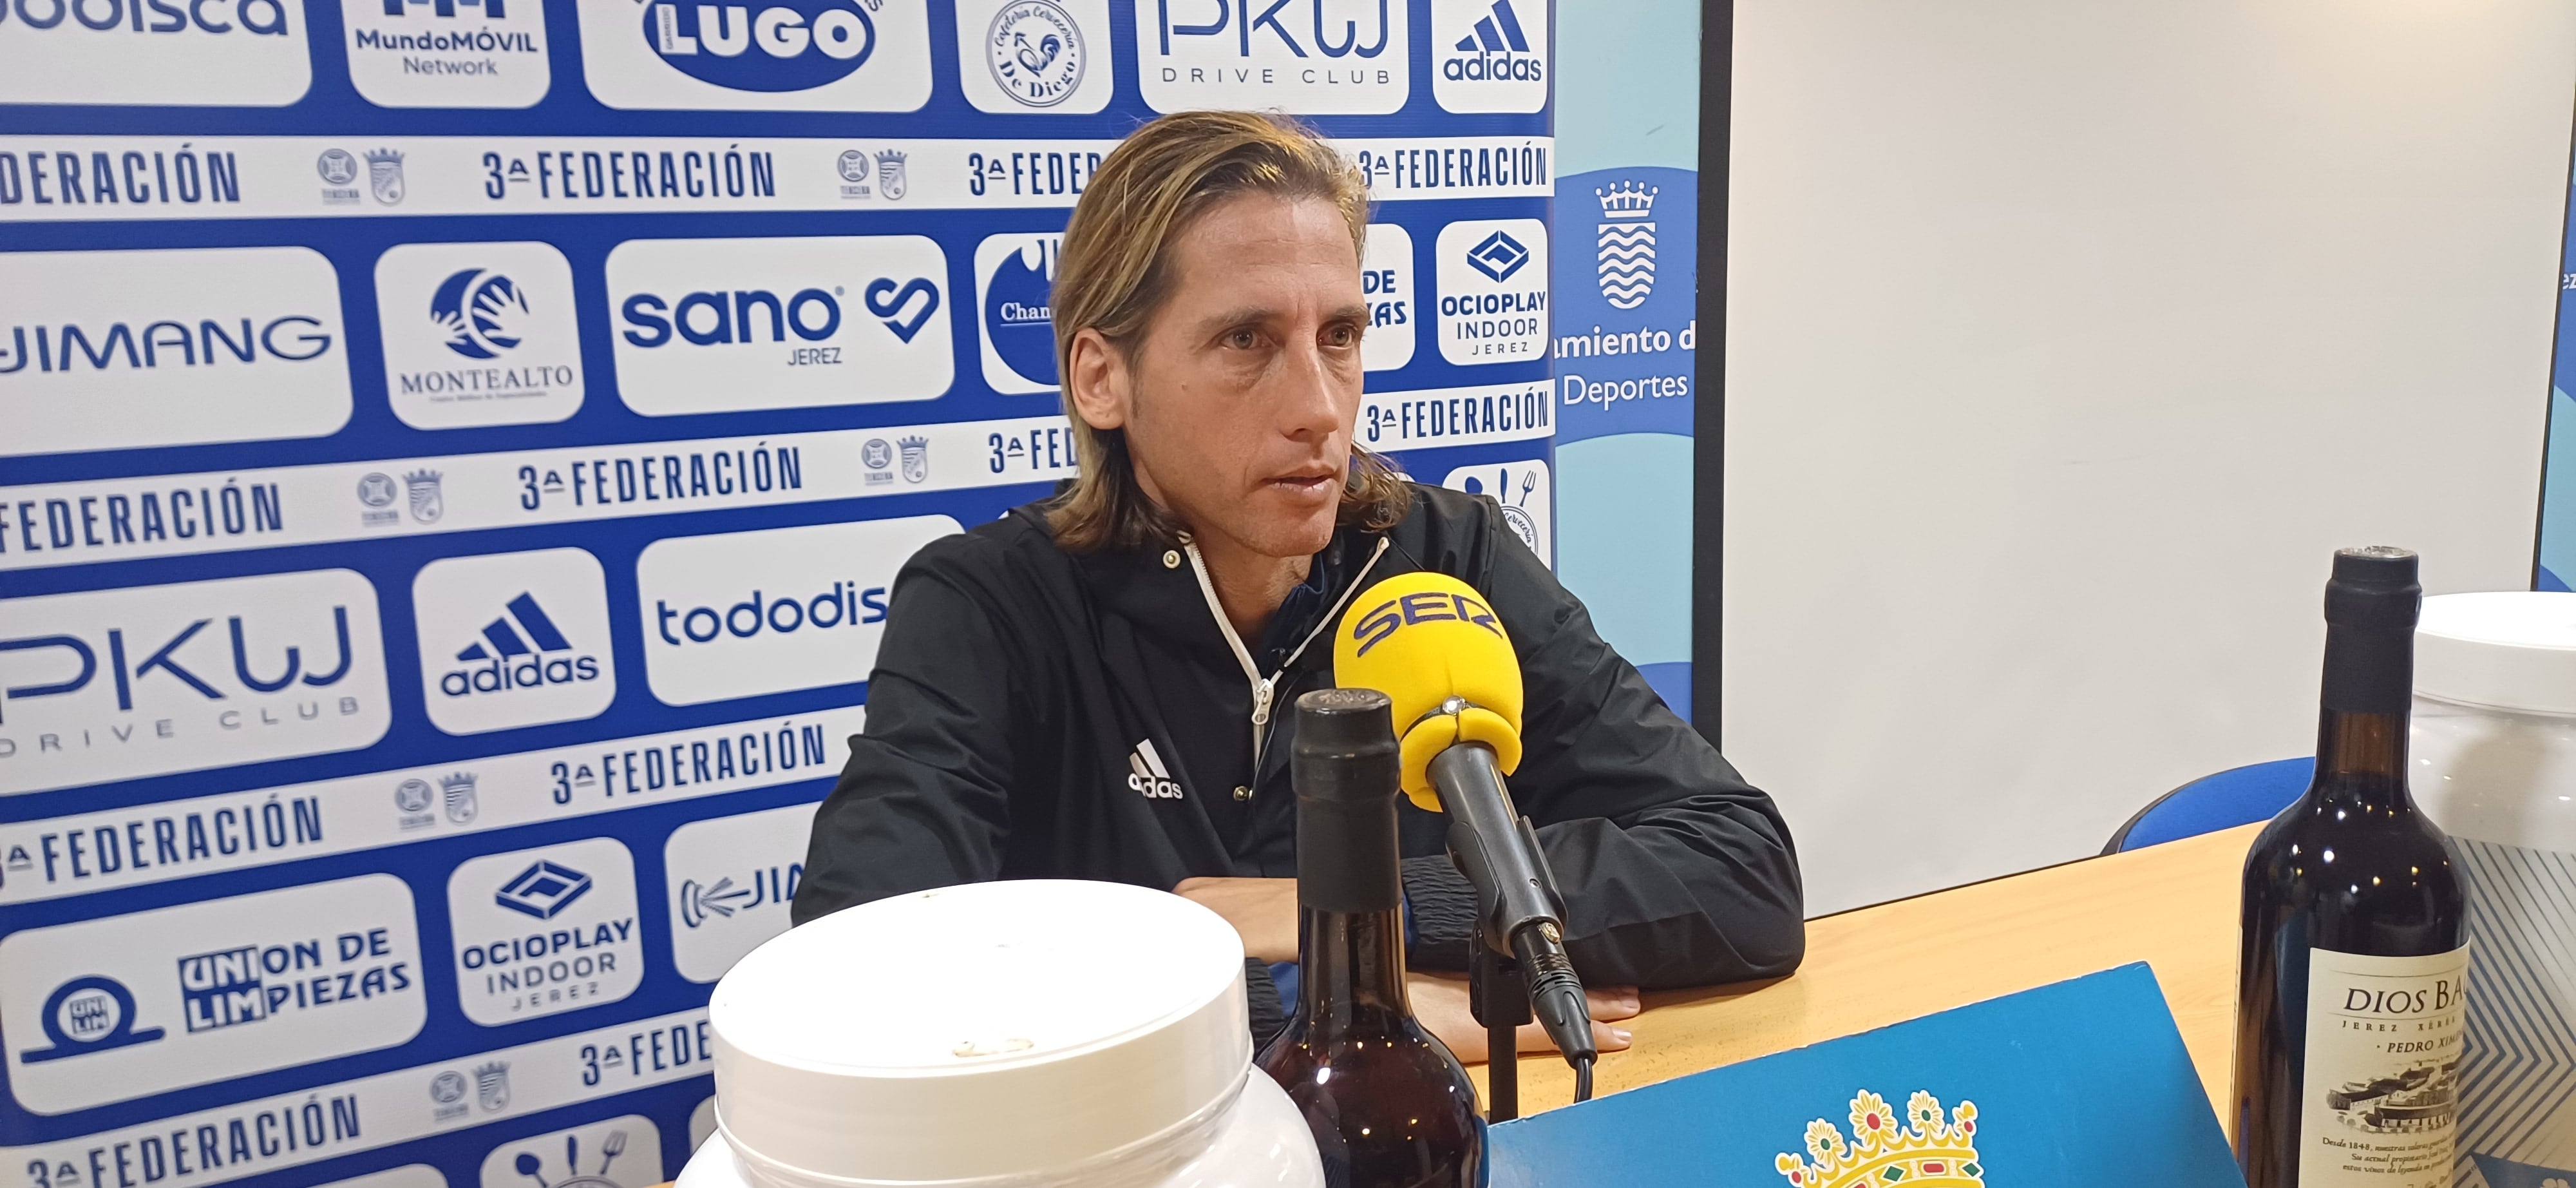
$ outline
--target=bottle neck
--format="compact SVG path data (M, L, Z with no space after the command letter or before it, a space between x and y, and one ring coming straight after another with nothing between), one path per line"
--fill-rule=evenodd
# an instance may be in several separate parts
M2340 802L2396 808L2411 806L2406 780L2412 676L2412 631L2330 625L2325 656L2316 767L2310 795Z
M1387 1016L1410 1016L1400 912L1394 908L1360 912L1327 911L1308 906L1300 910L1300 1013L1312 1027L1337 1029Z

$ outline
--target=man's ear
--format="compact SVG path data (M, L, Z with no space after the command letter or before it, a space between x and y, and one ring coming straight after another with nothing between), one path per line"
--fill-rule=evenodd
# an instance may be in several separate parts
M1125 357L1094 328L1078 330L1069 350L1068 373L1064 378L1066 398L1071 411L1092 428L1103 431L1123 428L1129 417L1128 394L1132 389Z

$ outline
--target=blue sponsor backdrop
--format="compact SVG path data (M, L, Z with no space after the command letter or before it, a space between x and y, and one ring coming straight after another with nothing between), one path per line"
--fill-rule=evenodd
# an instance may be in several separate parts
M912 548L1043 494L1072 468L1044 329L1056 234L1101 155L1141 120L1193 105L1283 109L1311 119L1363 165L1380 200L1366 268L1375 317L1361 436L1424 480L1497 495L1534 549L1553 557L1555 391L1550 280L1578 269L1587 303L1613 300L1592 271L1597 203L1554 245L1553 12L1535 0L773 0L738 6L605 0L7 0L0 17L0 619L0 1176L28 1188L369 1183L372 1188L639 1188L673 1176L710 1127L703 1004L724 967L785 924L805 827L861 720L887 584Z

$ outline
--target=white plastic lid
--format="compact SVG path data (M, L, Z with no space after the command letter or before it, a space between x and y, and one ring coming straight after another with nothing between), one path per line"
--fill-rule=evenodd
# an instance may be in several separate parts
M2531 712L2576 715L2576 592L2486 592L2441 595L2425 598L2416 635L2415 692L2442 700Z
M1173 1129L1238 1094L1251 1058L1240 937L1220 916L1182 897L1122 884L1068 881L1004 881L952 887L882 900L841 911L771 939L736 964L714 990L710 1010L718 1123L756 1169L766 1163L791 1180L950 1181L1026 1176L1084 1161Z

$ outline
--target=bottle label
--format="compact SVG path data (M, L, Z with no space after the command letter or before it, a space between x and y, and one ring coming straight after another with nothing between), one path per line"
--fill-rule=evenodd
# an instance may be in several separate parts
M2466 946L2448 953L2421 957L2378 957L2311 949L2298 1188L2447 1188L2452 1179L2469 952Z
M2468 878L2470 935L2475 954L2470 975L2476 994L2468 1010L2466 1055L2463 1065L2458 1184L2495 1188L2542 1188L2551 1180L2576 1185L2576 855L2455 837Z

